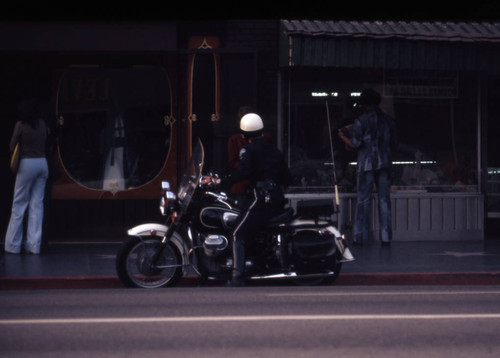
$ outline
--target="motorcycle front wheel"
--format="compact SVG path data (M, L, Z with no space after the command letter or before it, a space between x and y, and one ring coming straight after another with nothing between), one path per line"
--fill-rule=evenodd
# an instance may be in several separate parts
M119 279L126 287L155 288L164 287L168 287L176 285L182 276L182 260L179 251L175 245L169 242L163 248L161 255L155 264L152 263L153 257L157 251L162 247L161 238L157 237L152 237L142 238L134 236L129 236L122 245L116 257L116 268Z

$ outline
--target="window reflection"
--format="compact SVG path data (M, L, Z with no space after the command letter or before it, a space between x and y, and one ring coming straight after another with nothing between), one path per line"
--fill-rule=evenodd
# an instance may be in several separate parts
M392 184L394 190L427 191L477 191L477 107L474 78L461 74L454 74L451 81L449 73L428 75L423 79L417 77L420 73L408 77L419 84L411 87L406 76L397 83L404 83L404 96L384 95L381 105L382 110L395 118L401 146L398 151L393 151ZM353 123L357 113L355 93L364 88L373 87L384 93L383 73L374 72L348 77L341 72L313 70L294 70L290 87L288 149L290 168L294 178L294 190L301 191L331 189L334 183L332 159L329 140L332 139L337 182L343 192L356 192L356 152L343 144L337 137L337 130ZM327 105L332 133L328 133ZM392 91L396 88L392 80ZM403 75L395 72L395 77Z
M152 66L134 66L122 68L90 67L72 67L65 71L60 81L58 93L58 115L64 117L64 123L60 143L61 158L65 169L74 180L88 188L114 192L134 188L145 184L154 178L162 168L166 159L170 144L170 127L164 125L164 117L171 115L170 90L167 75L161 68Z

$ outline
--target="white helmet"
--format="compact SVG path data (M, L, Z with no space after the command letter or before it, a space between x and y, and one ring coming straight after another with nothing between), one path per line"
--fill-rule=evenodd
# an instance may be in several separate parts
M254 113L248 113L241 118L240 123L240 128L243 132L247 132L248 133L260 131L264 128L263 123L263 122L260 116Z

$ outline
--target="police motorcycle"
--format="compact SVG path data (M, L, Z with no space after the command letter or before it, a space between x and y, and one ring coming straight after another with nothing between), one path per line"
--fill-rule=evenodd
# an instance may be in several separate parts
M154 288L175 286L184 275L195 273L202 283L206 279L227 280L231 278L233 264L232 247L232 231L236 224L240 209L225 193L216 191L213 187L201 184L204 154L202 143L198 142L182 179L179 184L177 194L173 193L168 182L162 182L162 193L160 210L165 219L165 223L146 223L130 229L117 254L116 269L120 280L126 287ZM321 218L323 206L312 206L307 203L304 208L298 203L296 212L291 208L286 209L283 213L272 219L246 250L246 275L248 281L271 280L289 280L296 284L319 285L332 284L340 273L343 262L354 260L345 238L328 218Z

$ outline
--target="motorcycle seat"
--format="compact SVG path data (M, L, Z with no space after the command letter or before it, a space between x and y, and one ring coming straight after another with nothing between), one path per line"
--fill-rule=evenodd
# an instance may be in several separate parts
M270 219L267 225L269 227L273 227L278 226L281 224L286 223L292 220L294 216L294 212L293 208L289 208L285 210L285 211L278 215Z

